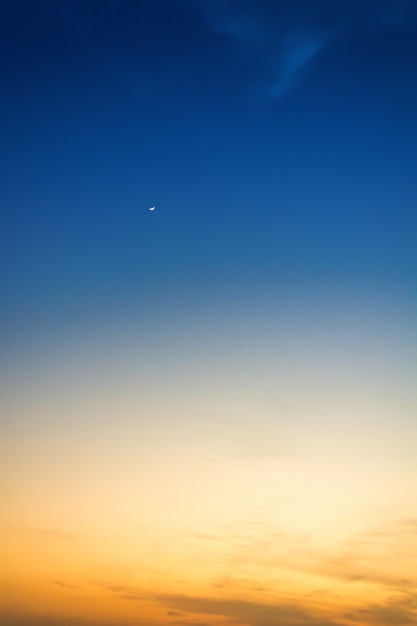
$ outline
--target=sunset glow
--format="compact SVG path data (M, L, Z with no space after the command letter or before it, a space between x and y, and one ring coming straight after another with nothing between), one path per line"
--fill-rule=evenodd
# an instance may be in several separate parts
M417 622L417 515L415 389L415 146L417 11L405 0L335 2L329 0L21 0L5 0L2 24L2 164L2 285L0 373L0 626L415 626Z

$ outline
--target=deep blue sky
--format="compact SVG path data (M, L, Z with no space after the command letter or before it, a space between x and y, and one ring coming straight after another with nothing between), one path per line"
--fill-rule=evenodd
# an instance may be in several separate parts
M2 65L1 98L2 215L3 317L7 329L47 323L52 319L97 313L107 308L142 309L157 301L162 309L177 297L188 303L206 294L264 290L294 289L364 289L411 299L414 287L416 178L417 42L417 4L403 0L336 2L332 0L263 1L141 0L5 0L1 3L0 42Z

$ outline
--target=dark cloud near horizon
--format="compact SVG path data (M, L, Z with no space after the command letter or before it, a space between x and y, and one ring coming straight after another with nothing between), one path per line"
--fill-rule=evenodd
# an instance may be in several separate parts
M417 600L412 588L399 588L384 601L358 605L348 611L341 605L339 611L329 607L328 611L322 613L298 602L284 598L276 598L272 601L249 600L240 598L239 593L223 597L197 596L175 593L161 593L150 589L106 581L91 580L91 584L106 590L116 598L135 603L148 603L165 608L169 623L181 626L211 626L207 620L210 616L214 618L223 617L228 619L233 623L251 626L345 626L347 618L351 623L363 626L373 626L377 623L381 626L389 626L396 624L403 626L414 626L417 622ZM101 626L100 621L88 621L48 617L48 618L12 616L7 622L8 626L83 626ZM59 580L54 580L53 583L63 587L73 587ZM367 577L359 576L360 581L366 581ZM204 616L202 621L198 620L198 616ZM386 582L381 575L382 585ZM350 581L345 577L346 582Z
M232 598L223 598L201 597L179 594L166 594L127 585L114 585L110 583L100 583L95 584L115 593L117 597L130 602L136 602L151 601L156 604L166 607L168 616L175 617L184 617L188 614L201 615L223 616L231 618L233 621L242 622L251 626L277 626L286 623L292 626L338 626L338 622L318 620L298 606L283 601L270 605L254 601L249 601ZM181 623L192 623L188 620L183 619Z
M167 594L148 591L136 587L113 585L104 582L101 586L109 590L117 590L117 597L130 602L138 602L149 601L167 608L167 615L172 616L179 615L200 615L217 617L221 616L226 617L237 623L243 623L249 626L307 626L339 626L339 622L310 614L308 610L304 610L297 605L282 601L276 601L273 605L254 601L242 600L234 598L220 598L190 596L179 594ZM190 626L203 626L189 619L184 619L174 623Z
M207 622L203 622L187 621L183 621L179 620L172 623L176 624L178 626L212 626Z
M412 536L415 530L415 519L401 519L355 534L350 538L325 550L316 547L309 536L279 533L267 524L260 524L260 534L246 534L241 530L238 534L233 527L218 537L230 546L229 556L221 555L222 563L233 568L240 567L240 576L220 578L212 581L212 587L222 589L229 597L228 609L235 606L234 602L249 590L264 593L269 591L253 578L246 578L242 563L249 562L254 567L259 566L275 570L285 577L285 570L321 577L325 588L329 579L348 585L363 584L385 590L390 599L380 612L389 615L400 610L409 613L412 607L409 600L416 585L415 578L403 576L397 568L389 570L384 565L396 554L400 562L406 561L408 556L413 554ZM166 595L144 588L108 582L94 582L99 586L130 602L151 601L163 604L174 617L177 611L204 613L205 599L194 598L182 594ZM226 605L218 604L216 599L209 598L206 606L211 610L223 610ZM282 611L292 611L293 607L283 598L275 605ZM370 615L376 612L376 607L364 607L363 611ZM192 610L194 605L199 607L198 611ZM173 541L181 540L177 536Z
M410 626L417 624L417 597L414 593L391 597L384 603L374 603L350 612L345 615L348 619L356 620L360 623L369 624L393 625Z
M131 622L123 622L119 620L113 622L97 620L92 620L75 617L70 617L43 615L19 615L10 613L0 612L0 623L4 626L131 626ZM136 621L136 626L147 626L147 622Z
M252 601L232 599L219 599L168 594L159 594L155 597L159 603L192 613L197 614L229 617L233 622L247 624L251 626L277 626L281 625L296 626L338 626L339 622L310 615L308 611L301 609L298 605L286 603L265 604Z

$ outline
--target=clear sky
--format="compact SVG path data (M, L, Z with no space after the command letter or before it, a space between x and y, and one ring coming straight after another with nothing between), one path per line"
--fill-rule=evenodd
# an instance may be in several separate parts
M415 398L415 318L417 42L417 4L404 0L3 0L0 7L1 97L1 283L0 342L2 547L0 621L8 626L408 626L417 625L417 514Z

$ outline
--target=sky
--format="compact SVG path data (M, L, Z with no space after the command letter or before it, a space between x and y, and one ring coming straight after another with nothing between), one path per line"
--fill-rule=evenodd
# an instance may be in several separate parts
M1 560L0 622L6 626L410 626L417 624L417 513L415 397L415 318L417 42L417 5L409 0L3 0L0 9L1 241L0 374Z

